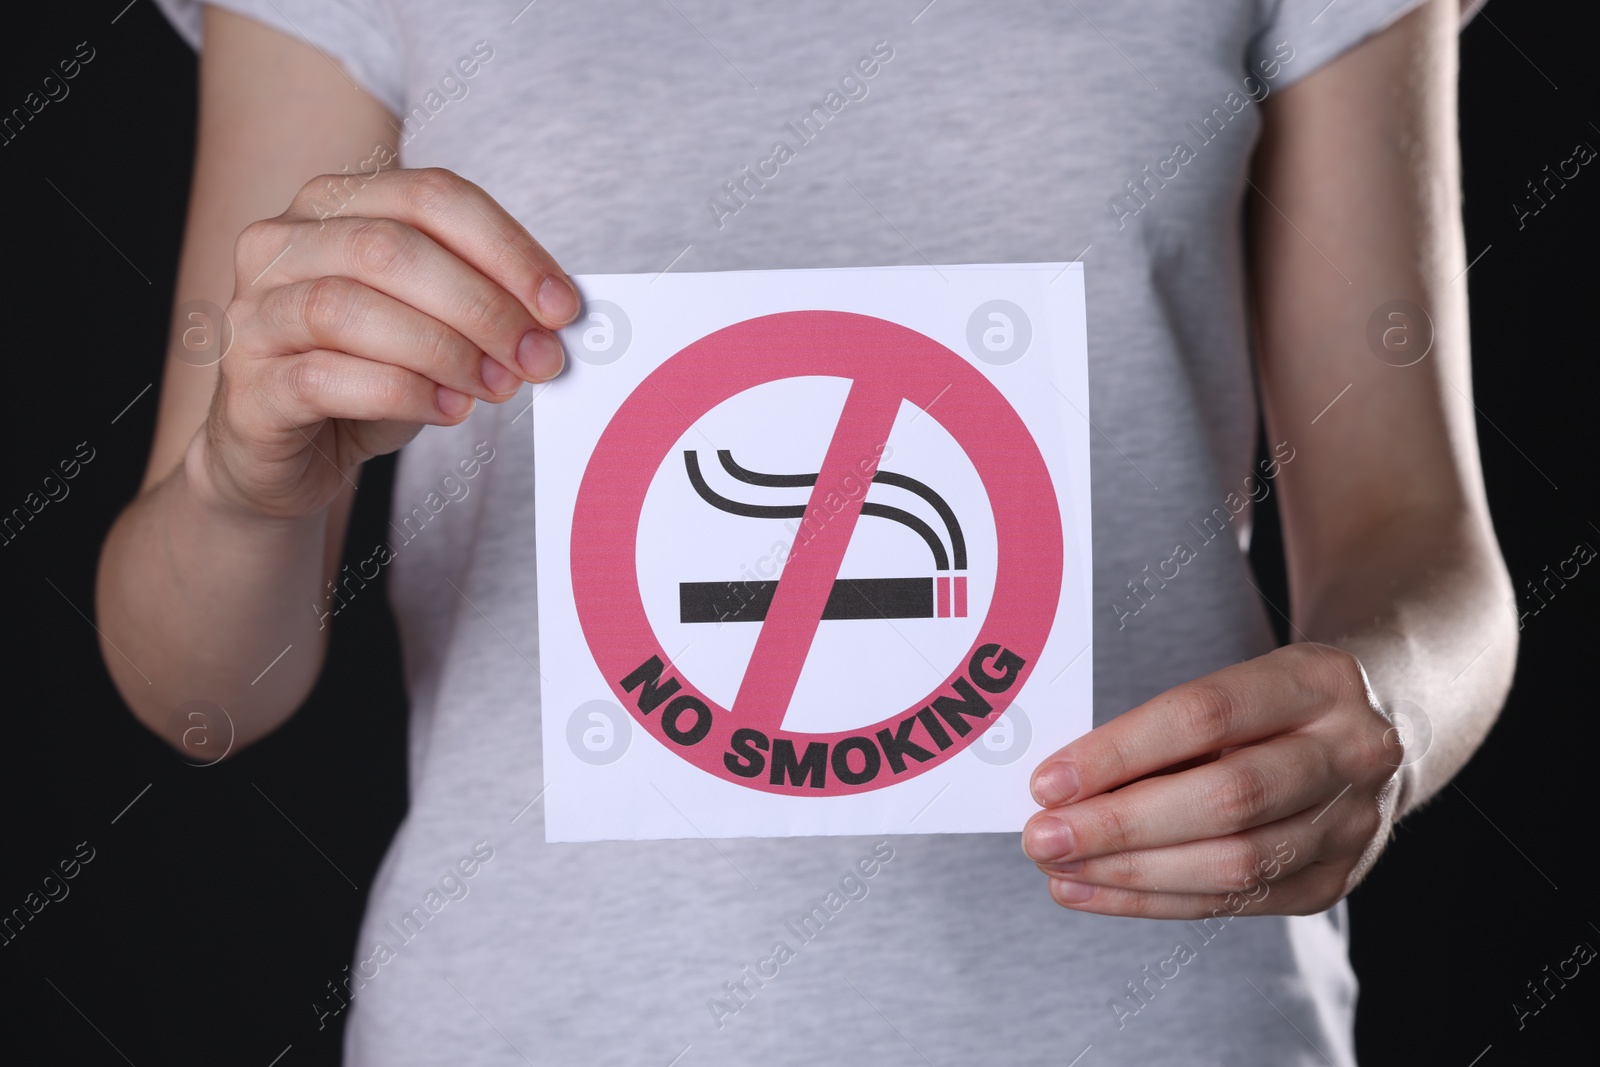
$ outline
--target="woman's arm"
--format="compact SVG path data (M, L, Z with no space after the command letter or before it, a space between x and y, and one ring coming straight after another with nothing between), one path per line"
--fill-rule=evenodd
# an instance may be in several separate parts
M1326 641L1358 656L1381 703L1406 700L1425 712L1433 730L1428 749L1407 754L1397 815L1412 809L1448 782L1486 736L1509 690L1518 644L1513 588L1492 530L1478 454L1471 380L1457 126L1457 5L1435 0L1325 71L1268 102L1254 180L1265 195L1253 204L1253 258L1262 390L1270 439L1292 441L1298 457L1280 476L1280 496L1293 618L1299 640ZM1399 300L1426 312L1390 309Z
M100 565L97 612L105 661L121 693L144 724L165 736L172 713L187 700L206 699L227 708L243 745L273 730L306 697L320 670L327 636L308 607L335 566L354 493L347 489L321 514L272 525L217 512L196 498L182 465L184 453L206 421L220 367L195 367L177 357L180 333L194 324L174 317L164 370L156 430L143 487L108 535ZM330 60L308 47L248 18L207 6L200 64L200 95L195 168L175 292L175 305L198 299L226 308L235 287L235 242L250 222L278 214L309 177L357 163L388 135L389 117L380 104L354 86ZM252 687L249 683L281 650L294 648Z
M143 723L182 748L189 722L173 716L186 701L205 700L226 709L240 746L267 734L297 709L319 674L328 635L316 609L337 566L360 466L367 458L397 449L424 425L460 423L476 399L502 403L524 382L549 378L560 366L560 347L549 331L576 313L576 295L544 250L481 190L443 171L389 171L343 188L353 198L345 211L325 176L360 170L380 146L393 146L393 118L329 59L303 42L242 17L207 6L196 167L175 303L201 299L229 309L234 344L219 364L201 369L168 354L155 439L143 489L115 524L103 548L96 596L103 657L122 694ZM546 281L555 281L557 314L548 314ZM191 322L175 320L170 353Z
M1251 255L1262 388L1271 439L1291 442L1297 460L1279 476L1296 644L1163 693L1051 756L1035 774L1034 793L1047 810L1030 820L1023 842L1064 906L1111 914L1193 919L1217 910L1307 913L1331 906L1361 879L1386 843L1394 819L1448 782L1486 735L1509 687L1517 646L1510 582L1491 529L1477 453L1471 401L1455 107L1457 0L1435 0L1263 104L1265 128L1255 163ZM1421 707L1433 731L1425 752L1391 726L1382 709L1399 699ZM1387 317L1394 300L1427 309L1424 316Z

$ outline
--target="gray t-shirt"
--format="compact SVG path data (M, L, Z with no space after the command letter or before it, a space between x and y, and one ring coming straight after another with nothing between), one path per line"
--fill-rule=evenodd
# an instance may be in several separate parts
M1091 385L1096 721L1101 722L1174 684L1267 651L1274 642L1244 556L1249 501L1273 490L1254 460L1256 413L1247 322L1241 207L1260 103L1390 22L1418 0L1113 0L756 5L697 0L640 3L503 0L227 0L225 5L312 42L405 121L387 147L349 165L357 173L397 148L405 166L449 166L497 197L573 273L1084 260ZM1347 960L1343 906L1321 915L1170 922L1097 917L1058 908L1013 835L545 844L541 824L542 767L533 540L532 421L526 394L451 429L428 428L402 453L392 536L361 568L390 565L412 705L409 812L379 873L353 962L346 1059L359 1067L446 1063L719 1064L752 1063L1351 1064L1356 983ZM180 30L198 44L195 0L162 0Z

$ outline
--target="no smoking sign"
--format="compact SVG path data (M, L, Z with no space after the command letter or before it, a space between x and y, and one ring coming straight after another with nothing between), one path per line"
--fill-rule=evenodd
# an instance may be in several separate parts
M584 277L585 312L564 337L578 360L534 408L547 840L1016 830L1032 808L1025 786L1033 765L1090 725L1087 392L1080 267L1029 266Z

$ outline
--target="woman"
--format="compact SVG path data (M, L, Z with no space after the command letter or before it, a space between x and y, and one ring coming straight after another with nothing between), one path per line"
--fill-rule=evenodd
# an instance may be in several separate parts
M765 14L747 6L243 0L205 7L165 0L178 26L203 43L199 151L177 295L180 307L146 485L107 538L98 599L109 668L138 717L158 731L192 698L225 706L246 744L292 715L319 672L351 498L364 460L405 445L394 495L400 516L462 462L477 459L476 489L394 556L392 585L411 697L411 810L378 876L348 983L348 1062L815 1062L1352 1063L1353 995L1342 900L1380 854L1395 820L1439 790L1484 738L1508 687L1516 646L1508 580L1487 516L1472 421L1455 119L1455 0L1372 0L853 6L820 0ZM520 386L560 372L559 329L579 313L568 273L1068 260L1085 262L1093 426L1096 731L1041 761L1022 858L1005 835L545 844L537 825L542 784L532 568L531 436ZM1247 563L1248 502L1281 492L1295 643L1277 650ZM180 350L191 300L227 305L234 343L214 370ZM799 933L793 922L842 885L849 902ZM1402 701L1432 728L1425 751L1395 725ZM1255 465L1258 387L1272 457Z

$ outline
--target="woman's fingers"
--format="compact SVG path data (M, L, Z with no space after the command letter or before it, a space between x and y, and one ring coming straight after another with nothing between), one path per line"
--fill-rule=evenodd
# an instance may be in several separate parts
M1222 837L1289 817L1322 800L1332 778L1325 747L1308 735L1288 734L1265 744L1248 746L1215 761L1174 774L1158 776L1066 806L1049 809L1030 818L1023 832L1023 849L1038 863L1068 862Z
M1332 805L1323 802L1271 823L1242 832L1161 847L1115 852L1087 859L1041 862L1036 865L1048 876L1091 885L1145 892L1222 893L1241 890L1256 879L1276 880L1278 866L1297 856L1310 860L1352 860L1360 855L1371 839L1371 819L1350 816L1351 811L1330 811ZM1348 807L1354 809L1358 802L1351 798Z
M560 343L527 309L521 301L416 228L391 218L343 218L317 222L256 224L243 238L264 251L280 241L290 250L270 269L279 275L278 284L329 276L349 278L411 307L453 329L521 379L543 382L560 371L563 359Z
M326 505L350 480L349 471L370 457L400 448L424 424L455 424L467 416L476 398L498 402L514 395L523 381L545 381L559 373L565 358L553 332L576 317L579 299L565 273L517 222L482 190L444 170L330 176L307 184L284 215L248 225L235 245L236 284L228 315L235 324L235 356L218 367L216 400L196 457L197 477L210 484L219 500L260 514L300 518Z
M522 381L455 330L435 318L350 278L331 275L279 287L269 292L262 302L262 317L294 351L333 350L406 368L456 391L491 401L503 400L518 389Z
M1345 863L1331 862L1333 842L1315 828L1315 811L1311 811L1232 837L1087 861L1076 871L1050 873L1049 892L1056 903L1078 910L1125 916L1164 919L1228 918L1241 914L1304 914L1325 909L1343 896Z
M1214 922L1225 922L1238 915L1287 914L1302 915L1326 910L1343 896L1346 879L1339 869L1330 864L1308 864L1298 871L1288 870L1278 881L1258 880L1247 889L1237 889L1224 893L1155 892L1096 886L1052 877L1049 886L1050 895L1058 904L1078 911L1139 918L1205 920L1206 930L1217 929Z
M568 324L578 312L578 298L567 277L546 250L506 210L478 186L445 169L427 168L385 171L365 178L351 197L347 211L370 218L390 218L407 224L428 236L516 298L548 330ZM326 208L330 182L348 190L349 175L325 175L306 184L284 217L333 224Z
M301 426L327 419L386 420L417 424L453 425L464 419L474 406L474 398L406 368L341 352L320 349L276 359L256 386L256 396L269 422L276 421L280 430Z
M1177 764L1230 746L1245 745L1308 723L1335 698L1349 691L1362 692L1365 683L1356 658L1338 649L1305 643L1292 645L1175 687L1089 732L1045 760L1034 774L1032 788L1036 800L1046 808L1093 796Z

